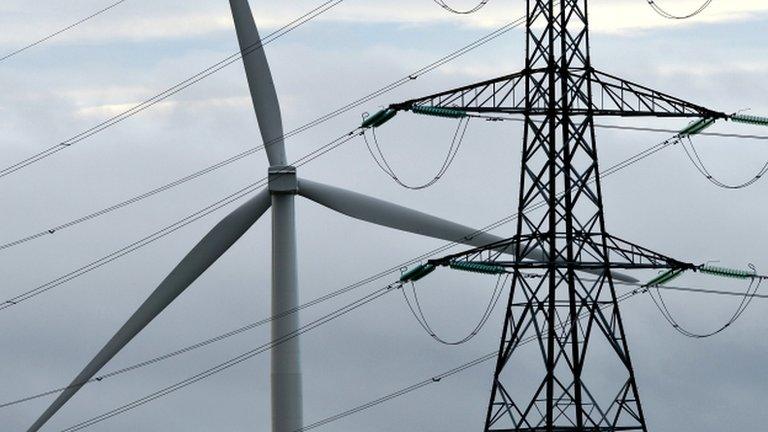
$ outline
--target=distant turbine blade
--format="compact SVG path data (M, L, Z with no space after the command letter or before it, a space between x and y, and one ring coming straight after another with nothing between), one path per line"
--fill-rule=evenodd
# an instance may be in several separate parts
M230 4L240 48L242 52L244 65L253 105L256 115L270 165L286 165L287 161L283 137L283 126L279 104L273 80L265 53L261 45L260 38L252 13L247 0L230 0Z
M268 191L264 190L231 213L215 226L182 260L130 318L72 382L30 428L27 432L36 432L87 382L134 337L160 313L238 240L266 211L270 205L270 196Z
M299 178L299 194L324 206L351 217L375 224L430 237L477 247L483 246L503 240L503 238L424 213L355 192ZM541 250L535 249L527 254L526 258L533 260L543 260L547 257ZM613 279L633 283L638 279L612 271ZM594 270L587 273L602 274L602 270ZM506 247L504 252L513 255Z

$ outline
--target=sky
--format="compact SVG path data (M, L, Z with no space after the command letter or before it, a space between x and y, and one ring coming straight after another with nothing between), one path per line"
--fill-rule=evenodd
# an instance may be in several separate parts
M0 63L0 141L3 167L66 139L238 51L227 1L130 1L54 39ZM262 143L239 61L147 111L0 181L2 244L109 206ZM350 0L266 47L288 131L406 75L525 13L522 1L493 0L476 15L452 16L428 0ZM592 0L592 63L600 69L721 111L768 113L768 65L763 30L768 24L768 3L759 0L715 1L705 13L684 22L661 19L641 0ZM183 256L232 206L202 219L149 246L17 306L0 311L0 403L67 384ZM639 296L620 305L650 431L764 430L766 417L759 404L768 394L764 370L767 353L768 303L757 299L741 320L713 339L693 340L682 337L663 320L648 296ZM715 188L694 169L679 146L673 146L605 180L603 188L607 226L612 234L681 259L743 268L749 263L768 273L765 182L735 192ZM496 349L503 315L499 307L478 337L459 347L439 346L421 330L396 291L302 337L305 421L314 422L457 366ZM299 169L299 176L358 191L472 226L482 227L516 211L521 135L518 124L472 121L456 162L436 186L417 192L402 189L379 171L358 138ZM266 174L267 158L260 152L187 184L102 217L0 252L0 298L5 299L58 277L200 209ZM110 371L163 354L269 316L270 227L267 215L105 368ZM306 302L440 246L443 242L365 224L301 199L297 200L300 300ZM269 356L264 354L197 384L90 428L94 430L239 431L269 429ZM461 431L482 429L490 384L492 362L316 430L396 431ZM362 113L396 102L515 71L523 68L524 33L519 28L433 72L286 142L289 159L296 159L357 126ZM54 417L45 430L59 431L187 377L268 341L266 326L183 356L88 386ZM449 120L400 115L380 131L381 143L402 178L413 183L431 178L445 156L454 124ZM492 291L493 279L439 271L419 285L423 306L439 332L452 339L472 329ZM107 5L101 1L5 0L0 6L0 53L12 51ZM751 178L768 159L764 141L698 137L693 141L712 173L731 183ZM738 298L692 294L668 294L666 300L681 322L696 331L716 330L738 305ZM600 129L597 142L603 168L667 138L665 134ZM319 1L250 1L263 35L318 5ZM50 397L0 409L2 431L24 431L51 401ZM389 283L396 274L301 313L305 323ZM747 288L742 282L685 276L679 284L742 291ZM685 120L599 120L604 124L683 128ZM667 0L661 4L677 14L696 8L698 1ZM729 123L714 126L718 132L764 133L757 128ZM501 236L513 236L513 223L494 231ZM473 5L473 0L453 0L457 7Z

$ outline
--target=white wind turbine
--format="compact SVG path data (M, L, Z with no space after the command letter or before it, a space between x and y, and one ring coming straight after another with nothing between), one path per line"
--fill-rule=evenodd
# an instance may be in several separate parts
M146 326L223 254L271 207L272 211L272 316L285 316L272 322L271 335L274 341L299 329L298 313L285 314L286 311L295 311L298 306L298 293L294 196L299 195L345 215L371 223L425 236L475 246L484 246L504 239L481 231L369 196L296 177L296 168L287 164L280 107L266 56L262 48L252 49L259 44L260 38L247 0L229 0L240 47L244 53L243 62L258 123L269 161L269 186L236 209L223 219L187 254L137 310L33 424L27 432L38 431L66 402ZM294 432L302 428L302 386L299 338L294 336L271 349L272 432ZM544 259L542 253L534 251L527 256L533 259Z

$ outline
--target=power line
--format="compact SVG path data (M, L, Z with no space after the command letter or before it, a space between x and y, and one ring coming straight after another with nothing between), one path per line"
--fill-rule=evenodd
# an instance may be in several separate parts
M135 364L96 376L88 381L75 386L60 387L10 401L0 404L0 409L48 396L75 387L81 387L94 382L101 382L106 379L152 365L207 346L257 328L290 315L335 298L369 284L374 281L382 278L381 272L350 284L289 310L237 328L171 352L154 357ZM662 285L653 289L669 290L714 295L739 297L753 299L768 299L768 295L757 294L751 291L747 293L686 287ZM645 291L643 284L614 281L614 284L634 287L634 295ZM498 296L495 288L490 308L492 310ZM397 266L383 274L389 275L396 271ZM476 334L483 325L479 324L471 334ZM480 322L487 322L486 316L488 307ZM429 328L425 328L431 336L435 333ZM455 345L455 342L446 342L450 345ZM500 281L502 287L505 283ZM594 282L594 279L586 279ZM490 355L495 356L496 352Z
M132 365L96 376L88 381L77 385L56 388L0 404L0 409L54 394L59 393L70 388L81 387L94 382L100 382L106 379L155 364L204 347L257 328L269 323L330 300L369 284L382 277L369 277L343 287L294 308L258 321L248 324L174 351L151 358Z
M317 7L266 36L256 43L250 45L194 75L139 103L130 108L103 121L94 126L79 133L65 140L58 144L54 145L0 170L0 178L4 177L45 159L69 147L93 136L147 109L214 74L244 57L298 28L344 1L345 0L329 0Z
M686 292L692 293L711 294L725 296L746 297L760 299L768 299L768 295L752 293L753 294L734 292L730 291L716 290L703 289L691 287L671 286L664 285L655 287L662 290L668 290ZM621 282L614 281L615 284L625 284Z
M54 288L84 275L147 245L152 243L213 212L246 196L264 186L267 178L265 177L190 215L116 251L102 257L64 275L0 303L0 311L16 305L46 292ZM608 168L599 176L603 178L612 175L652 155L675 142L674 138L663 141ZM300 166L351 140L356 135L354 131L344 135L299 159L295 165ZM401 268L452 248L459 243L461 239L457 239L422 255L405 262L400 265L379 274L380 278ZM515 213L507 216L477 231L469 236L471 238L479 234L499 227L516 219L519 215ZM533 211L547 204L544 200L531 205L526 211Z
M127 404L61 431L70 432L83 429L105 420L133 409L223 371L233 366L271 349L278 345L331 321L379 298L395 289L402 289L402 283L393 283L377 290L359 299L301 327L295 331L267 343L215 366L191 377ZM151 365L175 356L194 350L247 331L311 306L325 301L347 292L368 282L350 285L295 308L234 330L167 354L101 375L76 386L80 387L95 381L101 381L108 378ZM68 386L1 404L0 408L6 407L35 399L60 392L75 386ZM491 353L479 359L432 378L433 381L457 373L470 367L488 360L497 354ZM536 339L532 337L522 343L527 343ZM624 296L630 297L638 293L634 292ZM312 427L308 427L301 430L306 430Z
M648 132L671 134L677 135L680 134L680 130L665 128L660 128L637 126L616 125L604 124L595 124L595 128ZM708 132L697 132L696 136L704 136L726 138L753 139L754 140L768 140L768 135L747 134ZM468 117L483 119L489 121L508 121L524 123L524 120L520 118L483 114L467 113Z
M640 127L626 126L614 125L596 124L595 127L605 129L612 129L636 131L679 134L679 130L664 128ZM768 136L764 135L746 134L725 133L711 132L698 132L697 135L704 136L726 138L752 139L757 140L768 140Z
M499 352L492 352L452 369L430 377L426 379L358 406L307 425L295 432L302 432L314 429L339 420L357 413L367 410L383 403L410 393L427 386L441 382L443 378L447 378L496 358Z
M650 7L658 14L663 17L668 19L681 20L689 19L698 15L705 11L708 7L712 4L713 0L706 0L696 9L692 12L682 15L678 15L670 13L660 6L659 6L657 2L653 0L646 0Z
M203 169L113 205L58 225L54 226L15 240L0 244L0 250L6 249L53 234L96 218L141 201L205 175L253 154L280 140L289 138L312 128L397 88L497 38L524 23L523 17L506 24L493 32L449 54L426 66L369 94L286 133L281 137L259 146L253 147L207 167ZM672 129L637 127L614 125L595 125L600 128L641 131L663 133L678 133ZM768 136L704 132L699 135L718 137L768 140ZM496 120L521 121L520 119L482 116L481 118Z
M320 427L374 407L396 398L403 396L430 385L436 384L447 378L494 359L498 356L498 350L477 358L447 371L429 377L423 380L353 408L325 418L307 425L295 432L303 432ZM682 287L660 286L659 289L679 290L687 292L695 292L709 294L744 297L749 294L712 290ZM641 284L636 284L614 281L615 284L635 286L639 289L620 295L617 299L618 304L640 294L648 292ZM537 336L532 336L521 341L521 346L538 340ZM750 297L768 299L768 296L751 294Z
M658 286L654 286L658 299L653 295L653 290L649 290L648 293L657 309L674 330L687 337L694 339L701 339L713 337L725 331L743 316L743 315L755 299L755 295L758 291L762 282L762 278L758 279L753 278L750 282L749 286L741 301L735 311L724 324L715 330L706 333L694 332L684 327L679 323L670 310L665 301L661 291Z
M371 157L379 168L396 183L404 188L412 190L420 190L428 188L437 183L444 175L448 171L463 143L466 132L469 122L469 118L463 118L458 121L457 127L450 144L446 155L441 166L433 177L429 180L421 184L414 185L405 183L400 179L384 154L379 142L376 132L376 128L371 128L372 139L374 146L372 147L364 131L363 136L366 147ZM377 150L374 152L373 147Z
M702 339L711 337L719 334L723 332L733 325L746 311L755 299L768 299L768 295L758 294L763 278L752 278L748 289L744 292L738 292L688 287L661 285L655 285L651 287L640 283L633 283L618 281L612 282L617 285L631 286L636 288L633 292L647 292L654 305L674 330L687 337L694 339ZM723 296L740 297L741 301L735 311L727 321L716 330L706 333L699 333L693 332L685 328L676 320L666 304L661 293L662 290ZM597 282L597 279L584 279L587 281ZM658 299L653 295L653 290L657 293ZM755 266L750 266L753 270Z
M194 179L201 177L262 150L279 139L275 139L264 145L253 147L193 173L121 202L69 221L15 240L0 244L0 250L6 249L56 233L60 231L91 220L151 197L160 193L174 188ZM284 139L294 136L333 118L358 106L378 96L378 91L355 101L350 104L316 119L283 135L280 139ZM613 129L662 133L678 133L679 131L672 129L596 124L595 128ZM726 133L701 132L697 135L728 138L737 138L761 140L768 140L768 136L762 135L750 135ZM522 119L480 116L471 116L496 121L509 121L522 122Z
M243 198L264 187L268 181L266 176L259 180L244 187L231 194L171 224L160 229L145 237L57 278L7 300L0 304L0 311L17 305L63 284L80 277L128 254L144 247L220 209ZM298 167L306 164L353 139L358 135L356 130L339 137L302 157L296 160L293 165Z
M41 294L53 288L83 275L169 234L174 231L169 231L156 238L151 239L145 243L138 241L76 270L7 301L0 305L0 310L4 309ZM447 250L458 244L457 242L450 242L426 253L389 268L345 287L320 299L311 302L307 305L315 304L337 296L392 274L403 268ZM660 150L660 143L607 169L603 176L611 175L643 159ZM482 233L495 229L515 219L518 215L514 214L497 221L473 233L470 238ZM66 388L47 391L43 393L0 405L0 408L55 393ZM172 353L141 363L151 364L156 363L160 358L165 359L192 350L188 348L180 350L176 354ZM195 345L205 346L214 341L210 340ZM331 149L319 153L319 149L309 154L323 154ZM242 330L235 330L227 333L239 334ZM137 365L127 368L131 370L136 369ZM215 340L223 339L222 335L215 338ZM344 137L351 137L354 133L350 133ZM306 163L313 159L304 158ZM343 143L334 144L334 148ZM309 307L304 305L299 308ZM535 206L528 211L537 208ZM192 223L192 219L186 223ZM480 320L483 324L486 320ZM93 379L98 381L98 377Z
M429 323L422 308L417 291L413 282L411 282L411 287L413 302L409 299L406 288L402 289L404 300L408 308L422 329L432 338L437 342L445 345L454 346L464 344L472 339L484 328L491 316L503 292L504 287L509 279L509 274L504 275L499 275L493 291L480 319L468 334L462 338L456 340L450 341L443 338L436 333Z
M6 249L23 244L42 237L55 234L63 230L99 217L136 203L165 191L169 190L187 182L207 174L252 154L264 148L264 146L261 146L252 148L198 171L163 185L110 206L66 222L38 232L0 245L0 250Z
M447 4L445 0L433 0L434 4L435 3L445 10L455 14L465 15L474 13L480 10L487 5L490 0L480 0L477 5L468 9L464 10L456 9Z
M400 87L430 72L499 37L524 23L524 16L507 24L459 49L454 51L406 76L384 86L377 90L332 111L286 133L282 137L266 142L261 146L253 147L207 167L203 169L121 202L89 214L27 236L0 245L0 250L12 247L56 233L60 231L96 218L133 204L212 172L262 150L268 146L306 131L395 89Z
M303 427L295 432L304 432L342 419L357 413L374 407L388 401L405 395L424 387L438 383L444 379L452 376L484 363L498 356L498 350L484 355L460 366L430 377L421 381L386 395L353 408L315 422ZM631 292L618 297L617 302L621 302L626 300L639 294L641 292ZM538 340L538 336L534 335L521 340L518 345L525 345ZM583 319L586 314L579 315L579 320ZM562 328L565 326L561 325L557 328ZM601 309L608 306L600 306Z
M66 282L81 276L145 245L136 242L131 245L137 245L135 249L124 248L118 251L81 268L81 272L76 274L80 269L52 281L17 297L20 302L38 295ZM375 274L321 298L329 299L392 274L403 268L451 248L458 244L458 242L449 242L433 250ZM664 148L663 143L656 145L637 155L609 168L603 176L610 175L623 169ZM513 214L488 225L469 236L471 238L480 233L495 229L515 219L517 215ZM53 390L45 393L2 405L0 407L10 405L57 392L59 390ZM0 310L18 304L10 299L0 306ZM171 355L160 356L164 359L178 355L171 353ZM151 364L160 360L151 360L143 363ZM189 349L183 349L179 354L189 351ZM209 343L203 342L201 347ZM149 241L155 241L161 237ZM131 370L137 368L131 366ZM535 206L528 211L536 208Z
M681 141L681 145L688 159L700 174L708 181L718 187L724 189L733 190L744 189L760 181L767 172L768 174L768 161L766 161L756 174L741 183L735 184L728 184L717 178L709 171L692 142L692 141L689 135L688 140L690 144L690 151L684 139Z
M49 34L41 38L5 55L0 58L0 62L5 61L21 53L45 42L88 21L111 10L121 4L128 0L120 0L105 7L59 30Z
M62 430L61 432L72 432L84 429L113 417L134 409L219 373L252 358L277 346L344 315L381 297L400 287L400 284L391 284L378 289L358 300L321 317L301 327L295 331L286 334L256 348L241 354L206 370L126 404Z

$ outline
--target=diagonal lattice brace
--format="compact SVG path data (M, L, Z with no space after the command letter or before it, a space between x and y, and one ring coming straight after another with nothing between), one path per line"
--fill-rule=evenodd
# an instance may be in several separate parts
M391 105L390 108L397 110L410 110L416 107L423 107L458 108L464 111L478 113L522 113L524 109L526 100L525 82L529 72L525 71L502 76L423 97ZM544 71L537 71L538 74Z
M592 70L586 78L591 79L593 95L594 115L599 116L641 116L664 117L680 117L728 119L730 115L710 109L704 107L607 73L596 70Z

